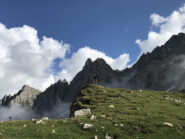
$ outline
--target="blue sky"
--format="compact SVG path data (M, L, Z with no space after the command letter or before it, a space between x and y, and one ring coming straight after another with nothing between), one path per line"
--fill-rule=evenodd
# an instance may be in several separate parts
M138 45L134 43L138 38L143 39L147 38L147 34L151 29L150 15L153 13L157 13L163 16L167 16L174 10L178 8L183 4L183 0L114 0L29 0L0 0L0 21L8 27L13 27L25 25L25 24L33 27L37 29L40 37L44 35L48 37L52 37L58 40L62 40L70 44L71 44L71 51L77 51L80 47L89 46L93 48L104 52L108 55L112 57L116 57L122 53L129 53L130 55L131 63L136 60L136 59L140 53Z
M14 94L25 84L29 85L40 90L43 90L59 79L66 79L69 83L73 78L83 67L87 58L94 60L99 57L103 58L113 69L122 70L136 62L140 55L144 53L150 52L157 46L163 45L171 36L180 32L185 32L185 0L28 0L0 0L0 98L4 95L9 93Z

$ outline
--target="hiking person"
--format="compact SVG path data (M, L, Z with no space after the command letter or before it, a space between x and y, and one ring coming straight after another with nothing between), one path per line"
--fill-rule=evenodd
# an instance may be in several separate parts
M93 76L93 84L97 84L98 82L98 77L95 73Z

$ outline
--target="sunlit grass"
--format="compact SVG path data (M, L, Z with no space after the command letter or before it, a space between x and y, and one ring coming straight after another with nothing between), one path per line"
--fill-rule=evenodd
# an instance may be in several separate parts
M31 121L12 121L8 122L0 123L0 138L43 138L82 139L94 138L95 134L99 137L97 139L104 138L107 133L114 138L181 138L185 138L185 94L181 93L160 92L152 91L127 90L123 89L109 88L105 88L101 86L97 85L88 85L87 87L83 88L76 99L72 108L72 111L83 108L90 108L92 113L92 114L96 115L96 119L90 120L90 115L85 117L77 118L72 118L61 120L49 120L44 122L44 124L36 124ZM84 123L89 123L95 126L87 131L82 128ZM173 127L167 126L162 123L167 122L173 124ZM182 103L175 102L175 100L181 100ZM114 106L113 108L110 108L110 104ZM51 132L55 129L55 133Z

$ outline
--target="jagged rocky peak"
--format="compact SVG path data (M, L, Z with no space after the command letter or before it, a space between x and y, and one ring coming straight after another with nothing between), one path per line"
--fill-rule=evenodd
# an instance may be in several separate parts
M37 90L37 91L33 91L33 92L30 90L35 90L37 89L35 89L32 87L28 85L24 85L20 91L18 92L23 93L35 93L40 91Z
M49 89L50 90L54 88L56 88L62 86L68 86L68 83L66 79L61 80L63 79L59 79L58 81L52 84L47 88L46 89L44 92L45 92Z
M9 105L9 103L13 98L12 99L11 95L6 95L2 98L1 103L0 105L5 106Z
M61 80L60 78L57 82L57 84L61 84L59 83L64 84L68 84L68 83L66 79Z
M32 87L28 85L25 85L21 88L24 89L28 89L32 88Z
M185 34L183 33L179 33L178 35L173 35L165 44L167 45L176 43L174 44L178 45L176 44L180 43L185 40Z
M61 102L66 94L69 87L68 83L65 78L64 80L63 78L63 80L59 79L56 83L53 84L49 87L43 92L37 96L36 101L35 99L33 107L36 112L40 114L40 113L44 112L48 112L47 113L51 110L60 102ZM46 116L50 116L52 115L48 115Z
M112 69L106 62L103 58L98 58L94 61L92 61L89 57L86 61L85 66L84 65L83 70L95 70L99 69L104 70L112 70Z
M28 85L24 85L20 91L19 90L18 95L27 94L29 94L31 96L33 94L40 94L40 91Z
M87 67L91 66L92 62L93 63L91 59L92 58L88 58L86 61L85 66L83 67Z
M7 100L7 99L11 98L11 95L5 95L2 100Z
M37 96L38 95L40 94L40 91L33 88L28 85L24 85L20 91L18 91L15 95L11 96L12 95L6 96L6 94L2 100L2 104L0 105L6 106L10 106L14 104L26 105L31 106L33 105L33 103Z
M142 54L138 61L133 65L132 69L137 70L139 71L144 69L147 65L153 62L159 62L163 60L167 59L171 57L182 55L184 55L185 53L185 35L184 33L180 33L177 35L173 35L165 44L160 47L159 46L157 47L150 53L149 52Z
M97 58L94 62L95 64L104 65L108 65L104 59L102 58Z

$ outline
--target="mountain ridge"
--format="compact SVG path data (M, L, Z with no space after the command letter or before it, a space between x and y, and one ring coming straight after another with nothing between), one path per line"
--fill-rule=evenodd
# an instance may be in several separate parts
M185 89L185 83L184 79L185 75L185 33L180 33L177 35L173 35L165 44L160 47L156 47L152 52L141 55L137 62L130 68L125 69L120 71L118 70L114 70L108 65L104 59L100 58L93 61L89 58L86 62L82 70L76 74L72 81L68 84L65 80L61 81L61 80L47 88L45 91L41 92L37 95L33 101L33 105L31 105L35 112L40 114L42 116L43 114L50 117L50 111L57 107L56 111L67 112L68 116L70 112L69 110L71 105L74 101L80 90L85 86L90 83L94 83L94 76L96 76L97 84L102 85L107 87L120 88L134 89L139 90L154 90L171 91L175 91L179 92ZM9 100L13 97L7 97L3 100ZM59 116L53 115L51 116L55 118Z

